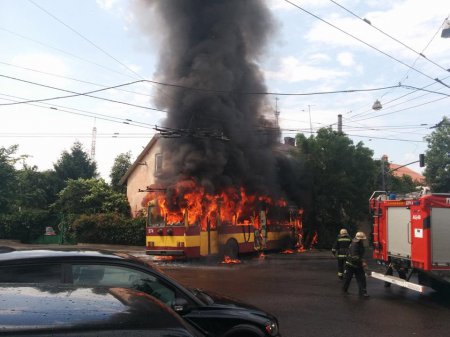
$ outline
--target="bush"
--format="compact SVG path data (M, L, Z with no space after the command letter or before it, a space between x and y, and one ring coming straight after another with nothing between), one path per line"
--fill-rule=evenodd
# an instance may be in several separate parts
M37 210L33 209L31 210L23 210L17 213L4 215L0 217L0 239L4 239L19 240L24 243L30 243L45 233L45 227L54 225L56 219L52 219L49 212L44 210Z
M82 215L73 222L71 227L77 242L89 243L112 244L135 245L145 245L145 219L143 218L132 219L116 213L109 213L105 214Z

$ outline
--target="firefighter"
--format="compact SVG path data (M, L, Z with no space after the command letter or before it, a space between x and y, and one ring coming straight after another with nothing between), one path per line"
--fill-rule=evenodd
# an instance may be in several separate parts
M362 297L368 297L366 286L366 282L365 269L368 267L364 259L364 253L365 251L363 241L367 239L367 238L364 232L357 232L355 236L350 245L345 265L345 272L344 276L345 280L342 289L344 293L348 293L348 289L354 274L355 276L359 290L359 295Z
M337 274L339 279L343 280L344 271L344 267L346 259L349 246L351 242L351 238L348 233L347 229L341 229L332 248L332 254L337 258L338 268L338 272Z

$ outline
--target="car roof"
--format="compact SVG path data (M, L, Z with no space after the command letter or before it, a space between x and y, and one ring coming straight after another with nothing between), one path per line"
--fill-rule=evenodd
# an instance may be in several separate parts
M48 258L53 259L76 258L95 258L115 260L125 260L140 261L129 254L95 250L81 249L31 249L29 250L14 250L0 253L0 262L6 261L21 260L43 259Z
M60 331L87 330L156 330L156 331L170 329L192 331L191 327L172 310L155 298L144 293L131 289L115 287L80 287L64 285L20 284L1 284L0 289L0 331L22 333L31 331L35 332L47 330L54 332Z

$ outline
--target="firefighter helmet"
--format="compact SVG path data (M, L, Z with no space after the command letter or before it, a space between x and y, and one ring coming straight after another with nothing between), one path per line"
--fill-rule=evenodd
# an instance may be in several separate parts
M362 240L363 240L367 239L366 234L363 232L357 232L355 236L355 239Z
M340 235L348 235L348 231L345 229L341 229L340 231Z

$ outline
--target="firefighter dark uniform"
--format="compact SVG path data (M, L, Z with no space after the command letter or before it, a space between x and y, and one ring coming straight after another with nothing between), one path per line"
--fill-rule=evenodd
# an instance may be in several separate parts
M347 293L351 281L354 275L356 279L358 285L359 291L359 295L364 297L368 297L366 287L366 280L365 271L366 263L363 257L365 251L364 246L362 241L366 239L366 235L362 232L358 232L355 237L352 241L350 245L348 254L345 265L344 283L342 289L344 293Z
M337 258L338 268L338 272L337 274L339 279L343 279L344 271L344 267L348 251L351 241L351 239L346 229L341 229L339 234L332 248L332 252L335 257Z

